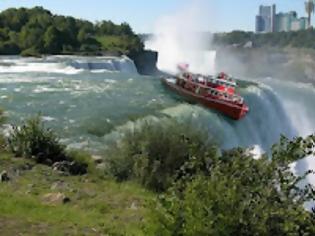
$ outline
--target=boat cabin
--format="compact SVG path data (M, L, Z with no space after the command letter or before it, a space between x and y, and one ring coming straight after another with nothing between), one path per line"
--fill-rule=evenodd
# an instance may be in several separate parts
M206 76L198 74L194 74L187 72L185 72L178 76L177 75L176 84L179 86L194 93L202 96L211 98L216 99L224 100L238 104L243 104L243 98L235 94L235 89L237 85L235 81L231 77L224 73L220 73L216 76Z

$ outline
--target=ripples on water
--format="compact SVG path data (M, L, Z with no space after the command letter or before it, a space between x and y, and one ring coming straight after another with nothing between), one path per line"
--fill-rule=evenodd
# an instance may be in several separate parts
M307 135L313 133L315 129L315 113L314 109L315 99L315 92L313 86L300 83L285 83L269 78L240 90L250 108L250 113L240 121L233 121L215 112L198 106L185 103L179 98L164 89L157 77L141 76L136 73L136 69L132 61L127 58L109 58L95 57L91 58L69 57L50 57L43 59L23 59L16 57L1 57L0 62L0 106L5 109L9 117L9 122L19 124L24 119L40 113L47 126L54 128L60 136L62 141L71 148L82 148L94 153L102 153L106 145L116 141L126 130L139 125L145 120L163 121L164 117L173 117L180 120L188 120L198 128L208 130L222 148L231 148L237 146L254 146L258 151L269 150L272 144L278 141L282 133L290 138L296 135ZM296 172L300 174L315 165L314 161L308 159L295 165ZM315 183L315 176L310 176L310 182Z
M5 57L0 61L0 103L8 113L12 123L19 123L24 119L40 112L47 125L55 129L60 135L63 141L71 147L84 148L93 152L101 152L106 146L106 142L115 140L124 129L128 129L132 125L141 123L143 119L162 119L166 116L171 116L177 119L187 119L203 129L206 127L224 149L239 146L258 146L266 151L283 134L292 137L300 132L296 128L295 121L288 112L290 105L283 103L277 91L272 88L277 86L252 85L240 91L252 110L244 119L238 122L233 121L215 112L193 105L184 103L163 88L157 77L141 76L137 74L133 62L127 58L115 58L93 57L88 58L76 57L50 57L43 59L24 59L13 57ZM313 92L308 100L315 99ZM286 95L286 100L290 100L290 96ZM293 89L292 93L301 91Z

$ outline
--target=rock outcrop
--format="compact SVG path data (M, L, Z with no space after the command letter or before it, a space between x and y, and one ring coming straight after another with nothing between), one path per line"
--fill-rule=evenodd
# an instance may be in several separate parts
M6 172L5 170L1 172L0 175L0 182L6 182L10 180L10 179L8 175L7 170Z
M156 66L157 64L158 57L158 53L154 51L148 50L144 50L144 51L135 55L129 55L131 59L133 59L134 62L137 68L139 74L146 75L153 75L158 73L158 70Z
M49 194L45 194L42 198L42 202L45 204L52 205L57 205L64 204L70 202L70 198L66 197L65 194L61 193L47 193Z

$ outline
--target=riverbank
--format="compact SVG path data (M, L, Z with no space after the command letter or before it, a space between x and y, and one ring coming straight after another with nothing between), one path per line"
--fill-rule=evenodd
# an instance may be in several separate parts
M9 179L0 183L0 234L3 235L76 235L80 234L89 235L153 235L149 228L154 226L154 218L150 209L150 203L153 199L154 194L146 190L134 183L118 183L112 180L105 178L96 172L87 174L83 176L67 176L44 165L39 165L32 161L21 158L14 158L12 154L1 150L0 155L0 172L6 172Z
M106 169L90 168L87 174L72 176L66 171L36 162L36 157L41 156L41 150L32 157L19 157L5 150L0 149L0 235L154 235L195 235L202 231L207 235L222 235L241 235L248 234L271 235L275 232L295 235L298 229L299 234L313 235L315 231L313 221L315 213L306 211L303 206L304 202L315 197L311 195L312 187L306 186L298 191L301 178L292 174L290 168L291 163L309 154L314 146L315 136L310 136L305 139L299 138L291 140L282 137L281 142L273 146L272 160L265 156L254 158L249 149L237 148L220 152L212 140L205 141L205 133L197 131L188 123L178 123L170 118L166 124L151 122L126 133L121 142L113 145L104 163ZM32 146L42 132L29 133L27 144ZM96 165L101 159L94 159ZM47 146L51 143L48 139Z
M126 55L134 61L140 74L153 74L157 71L155 64L157 57L155 52L144 50L144 46L140 38L132 29L128 23L114 24L113 22L104 20L97 23L93 23L89 21L68 16L56 15L48 10L41 7L35 7L33 8L12 8L4 10L0 14L0 19L7 19L2 21L0 32L0 55L18 55L26 57L41 57L44 55L64 55L87 56L117 56Z

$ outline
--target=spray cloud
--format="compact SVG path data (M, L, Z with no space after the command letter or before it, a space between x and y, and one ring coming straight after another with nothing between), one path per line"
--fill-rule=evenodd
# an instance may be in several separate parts
M192 1L187 6L179 6L178 11L171 15L161 17L156 23L154 30L154 36L146 42L146 48L154 50L159 53L159 57L157 66L160 70L172 73L176 73L178 63L188 63L192 72L209 74L214 73L215 52L208 50L210 46L210 34L204 31L210 31L208 27L201 29L209 22L210 10L204 1Z

